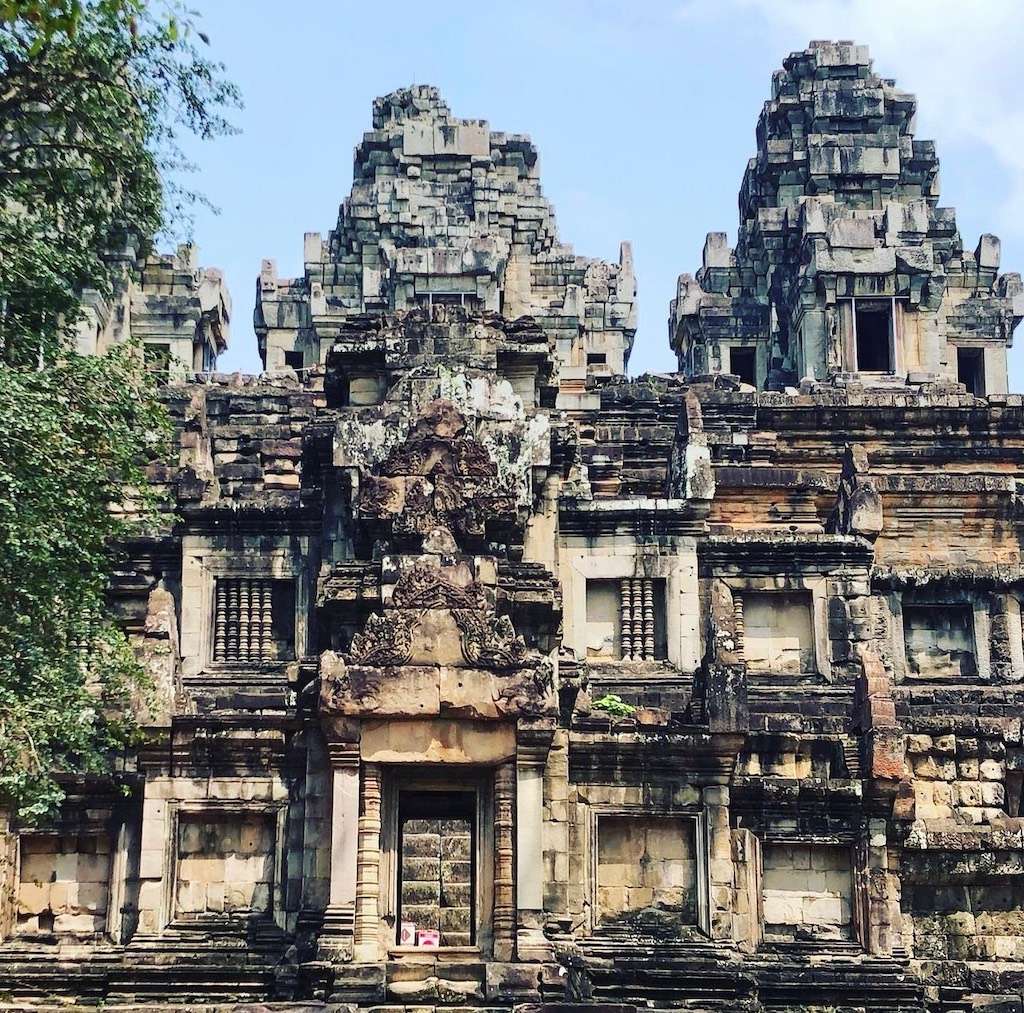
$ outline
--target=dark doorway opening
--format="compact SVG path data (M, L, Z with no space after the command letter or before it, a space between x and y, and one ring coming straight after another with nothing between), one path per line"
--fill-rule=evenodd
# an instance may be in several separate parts
M979 348L962 348L957 348L957 367L958 381L966 386L967 392L976 396L983 396L985 392L984 375L984 361L983 350Z
M857 370L863 372L894 372L892 360L892 305L890 300L864 300L856 299L854 305L857 365Z
M756 374L756 349L749 347L732 347L729 351L729 371L738 376L741 382L757 387Z

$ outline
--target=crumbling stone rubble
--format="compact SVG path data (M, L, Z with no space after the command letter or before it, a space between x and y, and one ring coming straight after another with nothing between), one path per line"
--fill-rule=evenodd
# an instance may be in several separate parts
M384 1013L454 1010L952 1011L1024 1009L1024 638L1019 485L1024 449L1024 396L1006 393L1006 349L1024 309L1018 275L999 275L996 239L965 252L951 211L939 208L934 147L911 136L914 100L874 74L863 46L815 42L777 72L743 184L738 248L711 234L696 279L684 275L669 318L679 373L625 378L634 299L628 251L618 267L578 258L558 243L529 140L452 117L433 88L404 89L374 103L374 129L357 149L355 183L330 239L308 238L304 277L284 282L264 265L256 313L265 374L170 380L165 395L178 432L175 458L150 470L171 501L163 534L130 546L110 598L153 676L145 746L126 762L123 780L69 782L69 802L52 828L0 824L0 1003L2 1007L372 1009ZM162 261L148 273L160 297L177 297L181 273Z

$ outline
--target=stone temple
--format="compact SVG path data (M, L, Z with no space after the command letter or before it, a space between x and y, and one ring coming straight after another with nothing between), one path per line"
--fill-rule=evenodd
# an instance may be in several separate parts
M218 272L198 270L193 250L151 259L116 307L96 302L79 338L86 349L143 334L178 430L175 458L150 473L168 495L164 533L130 546L110 597L154 679L145 743L116 780L68 780L68 802L52 827L2 826L0 1005L10 1008L373 1010L377 1013L724 1011L1021 1011L1024 992L1024 655L1021 546L1024 397L1007 393L1007 349L1024 308L1020 275L1002 273L994 235L965 248L952 210L940 206L935 146L913 136L915 99L874 73L864 46L815 42L776 72L740 189L737 247L711 232L696 274L681 274L667 322L679 372L627 378L637 291L629 245L614 264L579 256L560 239L529 138L453 116L435 89L420 85L377 99L334 230L305 236L303 275L286 280L263 261L254 316L265 372L256 378L210 372L227 339L231 307Z

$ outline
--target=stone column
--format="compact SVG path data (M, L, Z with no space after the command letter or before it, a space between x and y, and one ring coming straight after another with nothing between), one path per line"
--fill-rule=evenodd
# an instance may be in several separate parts
M732 856L732 838L729 822L729 788L724 785L712 785L704 788L703 797L707 839L708 869L708 928L713 939L728 940L732 938L734 871Z
M359 775L360 759L358 742L335 741L327 743L331 780L331 852L329 902L325 911L319 945L322 957L329 959L351 960L353 955L353 941L356 900L357 848L361 828L359 813Z
M362 772L362 792L359 820L354 922L354 959L358 962L376 962L379 958L379 884L381 820L381 766L375 763L365 763Z
M499 961L511 961L514 949L515 912L513 858L514 854L513 831L513 818L515 783L515 767L510 761L496 767L494 781L494 840L495 844L494 875L493 942L494 958Z
M734 829L731 833L735 883L733 898L733 938L742 953L755 953L761 943L763 935L763 916L762 861L760 840L750 829Z
M544 910L544 863L543 840L544 804L544 770L552 736L552 729L525 731L521 726L517 745L516 776L516 869L517 955L519 960L550 960L551 948L543 936Z
M889 955L899 941L900 925L900 880L889 871L887 829L885 820L873 819L869 821L868 834L855 849L854 888L854 920L858 938L867 952L877 955Z

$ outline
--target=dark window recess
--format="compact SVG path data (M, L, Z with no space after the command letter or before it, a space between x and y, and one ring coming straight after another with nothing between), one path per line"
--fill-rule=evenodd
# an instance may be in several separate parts
M469 946L475 943L476 841L476 793L471 791L419 791L400 791L398 804L399 840L398 919L396 942L410 946Z
M744 347L732 347L729 351L729 371L733 374L737 375L741 382L757 387L756 376L756 349Z
M239 578L223 578L216 581L214 628L214 661L228 663L261 663L294 659L295 600L295 584L290 580Z
M171 353L169 344L145 344L143 352L146 371L163 381L169 380L169 372Z
M304 364L303 353L297 350L293 350L284 352L284 362L285 366L297 370L302 369Z
M1021 809L1022 786L1024 788L1024 770L1007 768L1005 778L1005 811L1009 817L1018 817L1022 816Z
M967 392L973 395L980 396L985 394L984 373L984 356L983 349L977 348L957 348L957 363L958 381L966 386Z
M892 372L892 305L890 300L858 300L854 302L857 365L857 370L865 372Z
M605 353L588 353L587 358L587 365L603 365L607 363L607 357Z
M910 673L920 677L973 677L978 674L974 649L973 611L968 604L905 605L902 610L907 666Z

